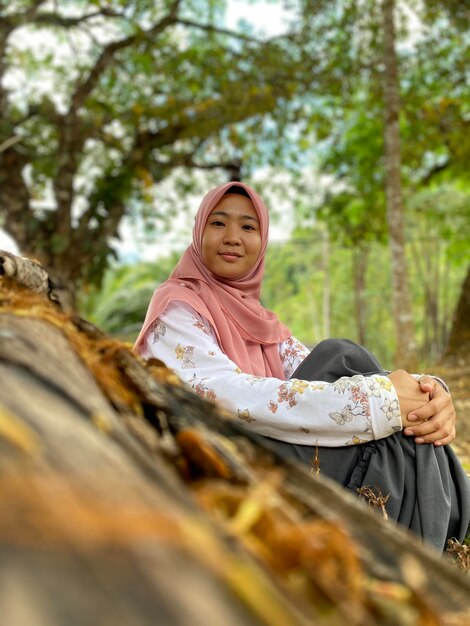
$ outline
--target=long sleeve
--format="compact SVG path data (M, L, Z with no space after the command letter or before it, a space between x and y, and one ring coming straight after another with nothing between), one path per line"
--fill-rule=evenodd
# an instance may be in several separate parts
M290 337L279 345L279 350L280 358L284 368L285 379L287 379L291 377L293 373L300 365L310 352L306 346L305 346L294 337Z
M221 404L245 423L246 427L262 435L297 444L327 446L346 446L386 437L402 428L398 399L391 381L383 375L344 377L333 383L318 381L310 382L296 379L284 380L254 376L244 373L220 349L211 325L188 305L178 302L172 304L150 328L145 338L143 357L155 356L163 361L200 395ZM285 370L295 369L306 355L294 338L289 346L299 354L289 353L284 361ZM280 347L280 355L286 352L285 342Z

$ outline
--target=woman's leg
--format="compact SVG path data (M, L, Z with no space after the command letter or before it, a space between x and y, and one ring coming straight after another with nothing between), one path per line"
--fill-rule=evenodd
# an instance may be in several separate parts
M470 521L470 492L469 481L458 460L450 446L435 447L431 444L416 445L413 439L398 433L384 439L354 446L334 448L294 445L272 440L275 448L283 455L310 465L318 458L320 472L336 481L355 493L362 487L371 487L377 495L388 496L386 507L388 516L407 527L440 550L444 549L447 539L453 537L463 540ZM342 376L365 375L384 373L376 358L364 348L346 339L330 339L318 344L295 372L292 378L333 382Z
M376 358L367 349L347 339L327 339L316 345L311 352L290 377L304 380L334 382L343 376L366 375L384 373L382 368Z

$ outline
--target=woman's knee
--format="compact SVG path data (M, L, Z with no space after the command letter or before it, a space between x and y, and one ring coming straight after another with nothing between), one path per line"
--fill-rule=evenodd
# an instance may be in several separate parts
M319 342L314 348L315 351L327 351L333 353L344 350L345 348L349 350L353 348L360 348L362 347L350 340L345 338L329 338Z

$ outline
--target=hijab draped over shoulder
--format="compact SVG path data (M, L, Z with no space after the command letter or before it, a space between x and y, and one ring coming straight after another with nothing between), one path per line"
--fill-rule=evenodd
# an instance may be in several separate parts
M278 344L290 336L290 330L280 322L275 314L262 306L259 300L267 246L269 221L268 212L260 196L248 184L228 182L209 191L203 199L195 218L192 241L168 279L157 288L151 300L142 329L134 347L135 351L140 352L145 337L152 325L172 302L178 301L186 303L210 322L214 329L221 349L243 372L264 377L286 378L279 355ZM202 255L202 239L205 226L211 212L222 198L233 187L241 188L247 193L256 211L259 220L261 239L261 251L255 266L246 274L235 279L222 278L213 274L205 264Z

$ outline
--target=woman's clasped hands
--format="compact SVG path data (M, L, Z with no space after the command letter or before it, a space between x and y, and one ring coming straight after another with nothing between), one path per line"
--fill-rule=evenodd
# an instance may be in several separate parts
M388 375L394 386L398 396L405 435L413 436L416 444L432 443L436 446L446 445L456 437L456 415L451 396L436 379L430 376L422 376L418 381L404 370L396 370Z

